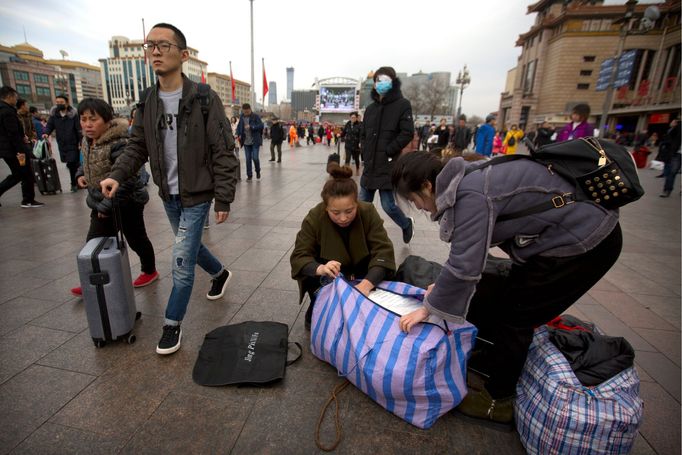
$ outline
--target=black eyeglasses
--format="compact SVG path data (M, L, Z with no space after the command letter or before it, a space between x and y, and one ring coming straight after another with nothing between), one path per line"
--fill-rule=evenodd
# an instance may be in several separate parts
M145 52L149 53L153 53L154 48L158 48L161 53L164 54L169 52L172 46L174 46L181 50L183 49L176 44L164 41L158 42L148 41L143 44L143 48Z

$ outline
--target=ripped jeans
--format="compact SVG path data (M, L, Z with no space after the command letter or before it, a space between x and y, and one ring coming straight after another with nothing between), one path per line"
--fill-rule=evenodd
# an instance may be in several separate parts
M220 261L212 255L208 249L200 242L204 229L204 225L211 203L207 202L190 207L182 207L180 197L172 194L170 201L164 203L164 207L174 233L176 237L172 253L172 268L173 286L165 312L165 325L178 325L184 318L193 288L195 273L195 268L197 264L214 278L220 275L224 268Z

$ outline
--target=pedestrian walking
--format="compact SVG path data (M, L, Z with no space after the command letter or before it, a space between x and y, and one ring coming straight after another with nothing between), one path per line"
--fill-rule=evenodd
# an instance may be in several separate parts
M223 298L232 274L201 242L206 216L214 198L217 225L227 220L235 192L238 161L233 152L234 140L226 118L222 102L217 94L211 89L205 121L197 84L182 74L182 66L190 57L184 34L175 26L161 22L151 29L143 46L157 77L157 82L150 90L144 103L144 110L139 109L133 126L132 137L122 154L113 165L110 175L99 184L105 197L113 197L122 183L134 176L149 157L151 169L175 237L172 255L173 287L166 308L163 332L155 352L162 355L174 353L180 348L182 333L181 323L188 307L194 283L195 266L198 265L212 277L210 289L206 295L210 301ZM183 125L183 132L178 135L178 125Z
M589 105L580 103L574 106L571 115L571 122L565 125L558 134L556 142L562 142L595 135L594 134L594 127L587 122L591 110Z
M391 180L392 163L388 160L398 157L403 149L413 139L414 125L410 101L402 96L400 80L392 67L381 67L374 73L374 86L371 93L372 102L365 110L361 140L364 167L360 183L360 201L373 202L375 192L379 191L382 208L402 230L403 243L409 243L414 236L414 220L406 216L395 202Z
M35 190L33 176L30 166L29 145L25 140L25 135L15 107L19 98L16 89L4 85L0 90L0 156L9 167L11 174L0 183L0 196L20 182L21 184L22 197L21 208L28 208L42 207L44 204L35 200Z
M66 164L70 174L71 191L74 192L78 191L76 176L76 172L80 166L80 152L79 148L82 141L82 134L77 111L70 105L68 95L61 94L56 97L55 106L51 109L49 119L43 135L43 139L47 139L49 135L55 132L61 161Z
M307 130L306 141L306 145L310 145L309 144L311 141L314 146L315 144L315 129L313 123L311 122L308 126Z
M471 140L472 136L471 130L466 126L466 115L461 115L458 120L458 125L454 129L451 142L453 146L456 153L461 153L468 148L469 144Z
M270 151L271 155L270 162L274 162L276 159L279 164L281 162L282 152L282 144L284 140L284 130L282 126L282 123L279 118L275 117L274 116L271 128L271 136ZM277 149L277 158L275 158L275 148Z
M552 137L555 133L555 130L550 126L549 122L545 121L541 125L537 130L537 133L535 139L535 145L537 149L545 145L552 143Z
M492 155L495 132L496 117L492 115L488 115L486 118L486 123L478 127L475 139L476 152L481 155L488 157Z
M663 174L663 178L665 179L663 191L659 196L665 198L670 196L674 188L674 184L681 167L681 147L680 124L679 120L672 120L670 127L663 139L661 147L665 147L662 157L665 164Z
M505 154L515 154L520 140L524 137L524 132L518 128L516 124L513 124L510 129L507 133L503 141L503 146L505 149Z
M252 181L254 167L257 179L261 179L261 170L259 156L259 149L262 144L262 134L264 125L260 117L252 111L250 104L246 103L242 105L242 111L237 128L237 133L240 143L243 147L245 152L247 181Z

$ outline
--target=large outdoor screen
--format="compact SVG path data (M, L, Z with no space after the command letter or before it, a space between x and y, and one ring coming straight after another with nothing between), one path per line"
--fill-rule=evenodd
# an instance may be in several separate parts
M320 112L342 112L346 113L354 111L355 99L355 87L320 87Z

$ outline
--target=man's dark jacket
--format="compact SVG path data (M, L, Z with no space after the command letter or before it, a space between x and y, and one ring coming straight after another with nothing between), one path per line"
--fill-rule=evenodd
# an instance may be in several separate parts
M414 127L410 102L402 96L399 79L395 79L391 90L381 100L378 93L373 88L371 95L374 102L368 106L364 114L362 134L362 154L365 167L361 179L361 187L368 189L392 190L391 179L392 167L389 159L397 159L401 151L413 139Z
M270 131L272 144L282 144L285 136L284 131L282 127L282 123L279 121L273 123Z
M235 145L231 127L227 122L222 104L217 94L211 89L208 110L207 124L205 126L196 84L183 76L182 98L179 103L177 123L178 133L178 180L182 207L191 207L212 200L215 196L215 211L230 211L230 205L234 198L238 164L237 157L233 152ZM161 126L165 124L165 115L163 103L158 94L159 88L158 82L150 91L143 109L138 109L133 124L130 140L124 152L114 163L110 176L119 182L123 182L135 175L143 164L149 159L154 182L158 185L160 197L165 201L170 199L164 157L164 146Z
M253 112L248 116L252 139L252 146L262 146L262 136L264 125L260 117ZM240 140L240 144L245 145L246 136L245 119L244 114L241 114L237 130L237 134Z
M79 149L83 137L81 129L79 116L76 110L71 106L67 106L66 113L63 117L55 105L51 110L47 125L43 133L49 135L54 131L56 132L56 138L59 150L61 161L65 163L72 163L80 161L80 153Z
M23 138L23 128L18 117L17 110L15 107L3 101L0 101L0 158L10 158L15 157L19 153L26 153L27 151Z
M349 120L346 124L344 128L343 133L345 141L345 150L355 151L360 149L360 145L362 126L362 122L358 121L354 123Z
M538 128L535 140L535 143L538 148L548 144L552 143L552 137L554 133L554 129L541 127Z
M467 148L471 140L472 134L470 129L465 126L463 127L457 126L455 129L452 140L455 147L458 149L462 150Z

